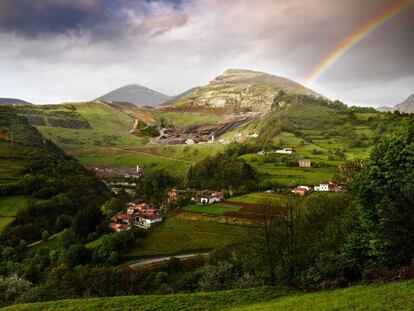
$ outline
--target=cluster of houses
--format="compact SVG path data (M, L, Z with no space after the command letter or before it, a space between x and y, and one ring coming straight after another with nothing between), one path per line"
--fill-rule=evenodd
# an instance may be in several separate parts
M343 190L339 185L332 181L327 182L329 183L322 183L318 185L312 186L314 187L301 185L293 189L292 192L293 193L299 196L304 196L313 191L320 192L339 192L343 191Z
M267 151L263 149L256 154L265 156L268 154L279 154L292 155L293 153L293 148L288 147L284 147L286 148L279 149L272 151ZM298 162L298 166L302 168L308 168L312 167L312 161L309 159L299 159Z
M127 203L126 213L118 214L112 217L109 224L110 229L117 232L121 231L125 231L130 229L134 226L145 229L148 229L156 225L161 223L163 219L157 208L140 200L137 200L132 202Z
M198 191L189 189L185 190L180 190L173 188L168 193L168 202L173 203L178 201L180 197L185 196L189 197L192 202L196 202L205 205L214 203L219 202L224 200L224 196L222 192L213 192L208 190Z
M133 195L135 194L135 190L137 185L136 182L142 175L144 169L138 165L136 167L126 168L105 168L93 167L93 169L96 173L102 180L105 184L114 194L118 194L124 192Z

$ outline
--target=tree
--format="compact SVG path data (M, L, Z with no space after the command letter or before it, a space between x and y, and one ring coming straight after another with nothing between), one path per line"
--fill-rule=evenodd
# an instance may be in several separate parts
M367 241L365 246L372 261L384 266L393 267L411 263L414 255L414 212L414 130L412 125L406 128L404 132L387 136L374 147L369 160L360 173L356 183L355 192L358 199L359 208L360 240Z
M155 204L159 204L167 200L167 193L169 189L176 185L179 181L171 175L165 170L156 170L154 171L146 171L143 175L137 187L137 194L147 201Z
M55 229L58 233L59 232L67 228L71 227L73 221L72 217L68 216L69 215L61 214L57 219L55 225Z
M227 189L233 191L241 189L257 189L257 183L256 172L249 164L242 160L221 154L219 154L213 157L208 157L192 166L189 170L187 175L188 185L193 188L200 189L212 189L216 190Z
M59 247L64 250L65 250L68 248L72 245L78 242L78 238L76 236L75 232L70 228L64 230L63 231L59 236Z
M123 210L124 206L123 202L120 199L116 198L112 198L106 202L105 203L101 208L102 213L108 218L110 218L116 214L117 213Z
M32 283L20 277L15 274L11 274L13 275L6 277L0 275L0 300L7 304L11 303L15 301L25 292L32 287Z
M103 216L99 209L92 207L88 207L79 211L75 217L72 227L73 231L80 237L86 237L90 233L95 231L97 225L103 220Z

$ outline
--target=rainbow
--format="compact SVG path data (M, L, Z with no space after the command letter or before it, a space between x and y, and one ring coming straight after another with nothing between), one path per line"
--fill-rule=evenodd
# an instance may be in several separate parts
M400 0L393 3L377 15L362 25L352 33L340 41L337 45L311 72L306 79L305 86L309 87L324 73L348 51L368 35L382 25L391 19L414 2L413 0Z

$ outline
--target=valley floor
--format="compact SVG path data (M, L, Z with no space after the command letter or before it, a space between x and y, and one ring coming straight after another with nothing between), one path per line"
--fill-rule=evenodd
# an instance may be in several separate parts
M1 309L5 311L35 311L39 310L46 311L77 310L81 311L94 310L203 310L326 310L414 310L414 280L401 282L356 286L344 289L329 290L305 294L300 294L285 290L278 290L270 288L259 288L206 293L166 295L132 296L68 300L16 305Z

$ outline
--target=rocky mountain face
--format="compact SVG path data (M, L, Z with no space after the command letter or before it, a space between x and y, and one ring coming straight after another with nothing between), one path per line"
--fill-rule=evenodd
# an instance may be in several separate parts
M119 88L108 93L98 98L100 100L108 102L124 102L131 103L137 106L142 107L155 107L165 102L171 98L170 96L161 93L143 86L132 84Z
M276 95L281 90L287 93L293 93L321 97L318 93L314 92L295 82L284 78L260 72L250 70L234 69L229 69L209 83L208 85L197 88L196 90L174 102L170 106L181 108L186 107L195 109L198 108L223 108L229 111L244 111L265 112L269 110Z
M26 101L14 98L0 98L0 105L32 105L32 104Z
M412 94L405 100L401 103L395 106L394 109L395 110L406 113L414 113L414 94Z

